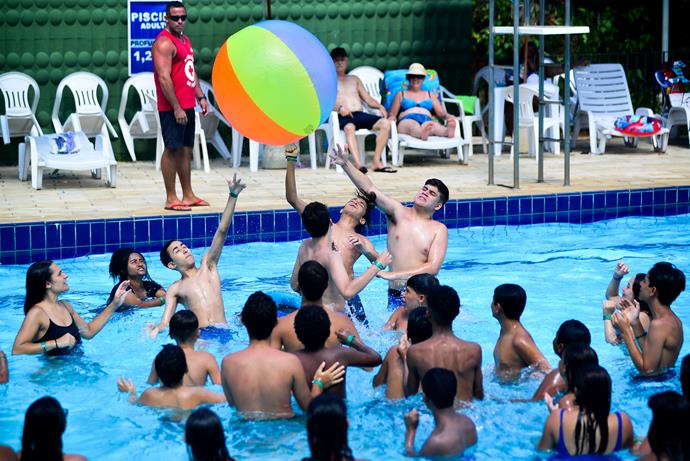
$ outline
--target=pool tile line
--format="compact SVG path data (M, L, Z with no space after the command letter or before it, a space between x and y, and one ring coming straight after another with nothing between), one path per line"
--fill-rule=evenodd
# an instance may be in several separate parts
M193 215L77 220L5 224L0 224L0 264L24 264L41 259L65 259L91 254L109 253L122 246L131 246L145 252L156 251L169 239L183 239L192 247L208 247L219 224L219 212ZM690 209L690 186L667 187L606 191L562 193L555 194L451 200L433 216L451 228L462 228L475 226L520 225L563 222L578 224L630 216L664 216L689 213ZM300 218L294 210L236 212L225 244L236 244L252 242L279 242L302 239L308 237L302 226ZM386 218L377 208L371 212L370 224L363 232L368 235L377 235L386 232ZM331 206L329 213L334 219L338 216L340 208Z

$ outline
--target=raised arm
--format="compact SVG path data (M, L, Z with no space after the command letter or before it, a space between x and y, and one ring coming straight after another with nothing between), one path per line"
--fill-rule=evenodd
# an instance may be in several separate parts
M627 265L623 262L619 261L616 266L612 275L612 277L607 287L606 294L605 293L606 299L610 299L618 296L619 294L620 283L624 276L629 273L629 269Z
M232 218L234 213L237 200L241 191L247 187L242 183L235 172L232 179L228 181L229 191L229 195L227 203L220 220L219 224L208 252L205 257L207 266L211 269L215 269L221 254L227 235Z
M351 280L344 267L341 255L336 251L331 251L329 259L328 270L330 276L338 290L345 299L350 299L360 292L382 269L376 263L385 268L391 262L392 258L386 249L379 256L375 263L370 266L364 273Z
M356 187L368 195L374 193L376 197L376 204L388 217L394 217L396 213L404 211L405 207L399 202L384 195L373 183L368 177L356 168L352 164L349 160L349 152L347 146L343 146L335 145L331 155L334 163L343 167L345 172Z
M82 319L69 303L63 301L63 304L70 313L79 330L80 335L86 339L90 339L100 332L107 322L123 303L129 286L129 281L123 281L119 286L115 293L112 300L95 318L88 323Z
M434 275L438 274L446 255L448 242L448 231L445 225L439 224L439 228L436 233L430 247L427 259L427 262L415 268L401 271L380 272L378 276L386 280L406 280L414 275L426 273Z
M166 294L165 301L165 309L160 323L157 325L149 324L150 332L150 337L155 338L158 333L168 327L170 321L176 310L178 302L177 292L178 293L179 282L174 282L169 288Z
M354 331L350 331L345 329L340 329L335 333L341 344L348 346L342 350L340 362L350 366L365 367L373 367L382 364L382 358L375 350L368 346L356 335Z
M295 175L295 165L297 161L297 147L294 143L285 148L285 155L287 162L285 181L285 187L286 199L291 206L295 209L300 216L307 204L307 203L298 196Z

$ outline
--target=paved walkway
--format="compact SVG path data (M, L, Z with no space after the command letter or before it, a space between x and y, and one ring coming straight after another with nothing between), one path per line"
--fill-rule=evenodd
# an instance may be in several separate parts
M650 145L644 141L637 150L626 149L621 141L615 140L607 146L607 154L599 156L579 153L586 145L581 141L571 157L571 187L563 187L563 156L545 155L545 183L536 183L537 166L535 158L520 157L521 188L517 190L507 187L487 185L488 157L482 154L475 154L467 165L458 165L454 156L449 160L428 154L423 156L405 155L405 165L395 174L369 173L370 177L382 191L401 201L411 200L425 178L438 177L449 186L451 198L461 198L536 194L594 190L638 188L690 184L690 148L685 144L670 146L666 154L653 153ZM174 214L163 210L164 199L162 178L151 162L123 162L118 164L118 186L114 189L105 187L103 182L91 178L88 172L61 172L58 178L44 177L42 190L34 190L29 182L19 182L15 167L0 167L0 223ZM222 211L227 196L226 179L236 171L248 185L239 202L237 210L285 209L289 207L284 198L284 170L261 170L252 174L245 163L239 170L234 170L220 159L214 159L209 174L194 170L192 178L195 192L210 202L212 207L194 209L194 213ZM307 200L319 200L331 205L343 204L355 190L346 176L320 168L316 172L306 168L298 171L298 191ZM507 154L496 158L495 167L496 184L512 185L512 161ZM308 162L308 155L302 158Z

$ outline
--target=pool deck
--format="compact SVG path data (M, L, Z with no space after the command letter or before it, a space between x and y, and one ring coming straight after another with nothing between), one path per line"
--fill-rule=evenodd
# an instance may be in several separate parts
M438 177L449 186L451 198L469 198L526 195L686 185L690 184L690 150L686 139L680 139L663 154L654 153L649 143L643 141L637 149L626 148L620 140L612 140L605 155L580 154L586 145L582 139L571 155L571 186L563 187L564 156L545 155L545 182L537 183L537 161L524 155L520 159L520 189L487 184L488 156L480 153L480 147L475 145L475 154L466 166L458 164L453 155L450 160L429 155L417 156L409 154L405 156L405 164L396 174L368 173L380 190L401 201L411 200L425 178ZM88 172L61 172L58 178L44 177L42 190L33 190L31 183L18 181L16 167L0 167L0 223L6 223L146 216L177 215L181 213L163 210L164 198L162 176L154 168L153 162L135 162L123 161L118 164L118 188L106 188L103 181L92 179ZM237 209L242 211L290 208L284 197L284 170L260 170L255 173L250 172L245 158L241 168L233 169L217 156L213 148L209 148L212 159L210 173L193 169L192 180L195 193L211 203L211 207L195 208L192 213L221 212L227 196L225 180L236 172L249 187L241 195ZM332 206L342 204L352 196L353 186L345 175L325 170L320 166L317 170L301 169L297 172L298 193L306 200L318 200ZM512 160L506 153L495 160L495 183L512 186ZM306 154L302 160L308 162Z

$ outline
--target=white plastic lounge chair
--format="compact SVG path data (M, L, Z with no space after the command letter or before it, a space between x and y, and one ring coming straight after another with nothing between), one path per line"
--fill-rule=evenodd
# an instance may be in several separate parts
M689 141L690 143L690 93L673 93L669 95L669 97L671 103L671 107L664 123L664 127L670 130L673 126L680 125L684 125L688 131Z
M134 139L157 139L159 125L157 108L155 100L156 92L154 78L152 72L142 72L131 77L124 83L118 115L118 120L121 130L124 142L132 160L136 162L136 155L134 147ZM125 117L125 114L130 88L135 88L139 97L140 107L128 123ZM156 146L157 152L162 146Z
M40 96L40 91L38 85L34 79L27 75L19 72L9 72L0 75L0 88L2 92L5 104L5 114L0 115L0 130L4 144L9 144L12 137L31 135L44 135L35 115L36 110ZM20 143L18 147L18 163L20 172L24 170L25 150L25 143ZM33 101L29 103L29 88L33 88Z
M116 187L117 173L117 163L115 159L109 142L105 142L107 135L99 134L95 136L95 147L89 140L86 134L82 132L61 133L38 136L26 136L25 141L27 147L25 151L24 169L20 173L20 180L28 180L29 166L31 170L32 185L33 189L42 189L42 184L44 169L75 170L91 170L94 178L100 177L100 170L105 169L106 183L111 187ZM73 133L76 148L75 152L55 153L58 145L55 139ZM93 172L98 170L98 174Z
M538 91L530 85L521 84L518 89L519 95L518 111L519 117L519 128L528 128L529 151L529 155L538 157L538 150L537 145L540 136L539 121L538 113L534 113L533 103L533 99L539 95ZM545 114L542 133L555 127L560 139L560 130L563 126L559 104L549 108L554 111L548 118ZM513 86L506 87L506 101L513 103ZM553 151L554 155L560 155L560 143L556 141L553 145ZM514 143L511 147L511 159L514 154Z
M215 105L215 95L211 84L206 81L200 79L199 83L202 91L206 97L209 111L205 117L201 117L201 127L204 133L208 143L214 146L219 153L225 160L230 161L232 156L230 151L224 142L218 130L220 123L223 123L231 129L230 125ZM198 111L201 111L200 106L197 106Z
M590 152L594 154L601 154L605 151L607 139L613 136L627 137L613 128L615 120L622 116L633 115L653 115L651 109L639 108L636 112L633 107L625 73L621 64L594 64L584 67L575 68L574 73L579 105L579 111L587 114L590 140ZM649 136L655 151L665 152L668 139L668 128L664 128L657 134ZM576 132L579 131L580 116L576 116ZM631 144L637 144L634 137Z

